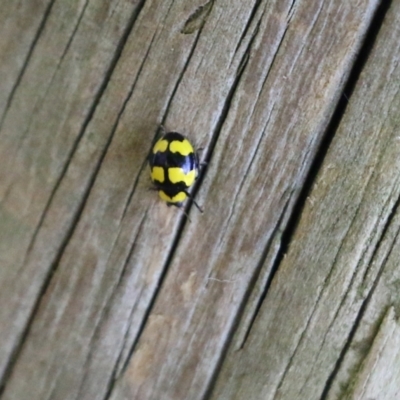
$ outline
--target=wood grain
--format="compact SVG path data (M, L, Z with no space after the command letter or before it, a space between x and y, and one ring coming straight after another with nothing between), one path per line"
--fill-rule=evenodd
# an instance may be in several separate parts
M82 136L104 90L120 46L137 4L125 2L101 6L80 1L60 2L53 3L50 11L44 17L45 21L17 86L12 94L12 100L4 118L0 133L0 158L3 164L0 170L1 234L0 304L8 304L0 309L0 370L2 376L11 355L16 349L44 285L50 277L58 255L67 240L79 208L84 201L90 180L95 169L111 130L109 126L105 134L88 135L89 140L79 146ZM72 154L76 153L77 146L91 160L75 169L70 168ZM64 178L68 169L79 181L78 187L70 185L61 193L61 183L68 184ZM25 21L18 13L12 15L10 24L23 25ZM62 201L55 204L60 196Z
M377 335L373 342L370 350L365 358L361 369L354 378L354 386L346 398L353 399L377 399L388 400L397 398L400 394L400 370L399 366L400 356L399 354L400 336L399 326L393 306L388 311L380 327Z
M382 243L392 246L398 193L397 88L398 33L394 18L399 15L399 0L393 0L383 27L313 187L285 259L281 259L282 235L297 209L297 201L332 120L336 106L380 1L376 0L339 1L223 0L53 1L13 9L12 1L0 15L7 32L15 32L21 43L14 47L14 38L0 38L0 75L8 78L0 102L4 115L0 129L0 305L0 354L1 400L86 399L272 399L315 398L348 395L377 390L367 373L375 355L397 341L394 312L383 294L378 309L371 310L373 293L387 293L386 287L379 288L379 277L385 276L386 261L376 262ZM203 216L189 206L190 222L183 213L160 202L150 186L145 158L161 121L169 129L182 132L204 150L203 157L208 162L195 189L196 199L205 209ZM366 361L351 345L357 337L373 346ZM372 328L352 332L369 315ZM364 371L356 378L346 372L361 365ZM334 369L336 380L326 384ZM279 267L270 287L267 283ZM385 375L384 358L379 365Z
M359 80L303 210L299 224L259 312L245 344L238 350L232 347L219 375L212 399L273 399L318 398L343 399L371 345L371 341L389 305L398 303L397 291L381 285L382 274L391 276L390 283L398 274L398 258L391 259L399 231L398 210L400 192L399 163L400 142L398 132L400 99L398 86L400 70L398 66L400 51L398 40L399 31L395 21L400 11L400 3L396 2L390 9L372 53ZM366 370L357 378L356 389L348 394L349 398L376 398L379 374L385 375L384 381L399 373L390 362L385 373L384 359L375 376L370 362L365 368L374 376L375 387L367 385ZM399 390L398 382L393 382L388 394ZM391 328L396 336L395 323L391 312ZM364 383L366 392L360 395Z
M6 110L11 104L17 87L29 61L36 44L37 39L42 33L43 27L54 1L33 1L27 0L23 1L3 0L0 9L0 80L1 84L0 99L0 123L2 124Z

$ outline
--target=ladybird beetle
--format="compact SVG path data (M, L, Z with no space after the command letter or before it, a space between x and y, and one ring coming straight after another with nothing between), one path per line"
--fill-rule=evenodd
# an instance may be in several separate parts
M181 208L184 201L190 196L198 209L203 212L200 206L194 200L187 190L195 183L198 176L200 166L198 155L189 140L181 134L176 132L164 132L156 141L152 148L149 157L149 163L151 171L151 179L162 200L166 202L168 206L172 205Z

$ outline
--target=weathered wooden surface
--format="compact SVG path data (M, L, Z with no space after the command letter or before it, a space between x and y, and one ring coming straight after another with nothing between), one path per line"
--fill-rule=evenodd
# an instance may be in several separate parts
M378 380L397 376L398 353L390 353L387 343L398 344L396 281L398 273L395 251L400 143L398 136L399 29L394 20L400 15L400 1L393 0L376 43L318 175L285 258L281 260L282 236L293 213L299 210L296 203L376 9L379 0L338 1L265 1L217 0L206 3L199 1L76 1L26 2L16 4L8 0L1 12L0 74L7 82L1 93L0 170L0 373L3 389L0 399L253 399L336 398L379 394ZM203 216L192 211L190 224L178 210L165 207L150 190L145 158L159 123L190 136L204 151L210 162L199 182L197 201L207 209ZM394 383L386 392L388 398L399 389ZM390 373L384 370L388 359L393 367Z
M368 354L365 358L359 372L354 377L352 384L355 387L350 387L347 398L366 399L397 399L400 395L400 356L399 352L400 346L400 330L394 308L390 307L371 346L368 346Z
M399 269L398 243L399 222L398 209L400 194L400 157L399 113L400 51L398 18L400 14L400 2L393 2L371 55L359 80L302 212L301 218L286 255L282 261L246 341L239 350L232 347L219 376L212 398L219 399L261 398L266 399L341 399L347 396L351 399L395 399L394 392L400 393L400 380L391 381L391 391L379 393L376 389L361 386L369 382L365 374L377 375L374 384L379 387L399 374L400 364L381 360L381 366L373 365L369 349L383 316L392 303L399 310L398 283ZM382 327L377 334L385 336L380 341L390 340L395 344L400 338L393 338L399 331L391 311L389 334ZM356 375L366 355L370 366L358 376ZM353 379L357 381L355 392L350 390ZM398 361L398 352L393 349L392 357Z

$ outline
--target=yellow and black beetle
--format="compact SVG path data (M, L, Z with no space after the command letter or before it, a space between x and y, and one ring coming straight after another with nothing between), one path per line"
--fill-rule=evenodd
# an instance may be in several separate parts
M180 133L174 132L164 132L155 142L149 155L149 163L151 171L151 179L161 199L165 201L170 207L172 205L181 208L184 201L190 196L198 209L202 212L204 212L187 191L195 182L198 176L200 165L198 155L194 148L188 139Z

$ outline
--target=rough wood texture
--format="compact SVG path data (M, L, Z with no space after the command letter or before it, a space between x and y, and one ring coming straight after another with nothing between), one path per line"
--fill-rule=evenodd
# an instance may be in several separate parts
M6 77L0 98L1 125L0 136L0 354L1 400L92 399L267 399L372 398L381 392L388 399L399 391L398 353L389 350L399 342L397 321L399 270L397 260L400 140L396 131L399 123L399 35L400 0L395 0L379 11L387 15L337 131L330 128L340 116L334 112L380 0L333 1L241 0L21 1L18 6L7 0L0 14L0 50L0 77ZM205 207L206 213L190 212L191 223L178 210L165 207L150 190L146 154L160 122L191 137L209 162L198 183L196 200ZM314 160L324 154L330 135L335 135L316 178ZM302 206L300 192L313 182L307 202ZM292 237L293 219L301 211L299 223Z
M387 400L399 398L400 394L400 356L399 352L400 346L400 328L392 306L388 312L368 353L359 372L355 377L354 386L349 392L347 398L364 399L380 399Z
M400 2L393 2L372 53L359 80L302 212L300 221L290 242L286 256L282 261L245 343L239 350L232 348L222 368L212 399L287 399L342 398L370 347L377 327L389 304L399 307L398 290L383 282L388 279L393 286L399 273L398 263L399 257L394 255L399 228L398 208L400 195L400 162L399 111L400 47L398 39L400 32L396 19L400 14ZM348 398L366 399L397 398L376 396L377 382L369 388L366 376L357 377L356 389ZM400 366L388 362L385 381L398 374ZM368 355L370 379L381 379L371 362L373 355ZM388 340L398 332L391 312ZM397 354L392 354L380 364L382 374L386 362ZM399 393L400 380L391 383Z

